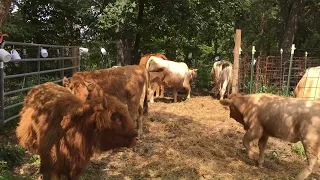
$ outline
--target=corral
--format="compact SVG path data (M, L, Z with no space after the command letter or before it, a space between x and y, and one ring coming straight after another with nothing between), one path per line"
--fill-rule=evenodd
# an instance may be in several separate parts
M181 100L185 95L180 96L180 102L176 103L172 103L172 98L161 99L150 105L150 113L148 118L145 122L146 126L144 130L144 135L136 147L132 149L123 149L98 155L91 159L91 162L82 179L176 179L282 179L293 178L306 163L305 158L301 150L302 146L299 143L293 144L271 138L267 146L265 163L263 168L256 167L252 161L250 161L242 144L242 139L244 132L243 127L234 120L229 118L229 110L219 104L218 100L214 99L205 92L198 93L194 92L191 99L185 100ZM22 164L13 170L18 177L23 177L36 178L38 174L38 160L26 153ZM8 143L15 144L16 142L14 134L8 133L1 138L1 146ZM315 178L320 176L320 169L316 168L310 178ZM254 149L257 153L258 148L254 145Z
M271 178L280 179L292 178L305 166L306 162L303 148L301 143L294 144L271 138L267 146L265 163L263 168L258 168L248 157L242 143L242 138L245 132L241 125L229 117L229 110L221 105L218 100L211 97L207 89L195 87L190 99L186 100L184 95L180 94L178 103L173 103L173 98L156 99L155 103L149 103L149 117L144 122L144 132L137 146L132 149L120 149L94 156L82 179L221 179L267 179ZM71 76L72 70L80 67L78 61L72 61L79 58L77 53L60 53L59 47L52 47L52 58L42 59L31 59L36 62L28 62L28 56L24 60L31 65L18 75L14 68L22 65L21 60L15 60L6 66L6 78L12 81L5 81L5 90L6 100L5 109L16 109L4 115L6 119L12 120L17 117L18 110L17 106L21 105L21 101L23 96L22 91L26 92L35 84L53 81L58 83L64 75ZM254 80L253 92L269 92L283 94L286 84L288 70L287 65L289 61L286 57L282 63L277 56L270 56L266 57L258 56L254 71ZM26 152L19 147L13 129L1 134L0 146L4 147L2 154L10 152L7 156L16 165L5 164L5 167L12 167L12 174L0 176L5 178L13 175L20 179L35 179L39 174L39 157ZM303 74L306 68L319 65L318 58L295 57L293 65L293 75L290 86L292 90ZM239 79L241 92L248 92L250 77L251 58L243 57L240 61ZM310 178L320 177L320 169L316 168ZM46 73L52 73L48 76L39 76ZM13 87L13 82L22 86ZM257 142L254 148L258 153ZM167 93L165 97L172 97ZM26 76L31 76L29 81ZM15 93L19 94L13 97Z

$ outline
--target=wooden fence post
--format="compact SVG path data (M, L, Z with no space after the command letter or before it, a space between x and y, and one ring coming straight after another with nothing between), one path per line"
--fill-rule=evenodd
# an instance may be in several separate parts
M238 93L239 89L238 84L239 86L239 55L239 51L241 43L241 31L240 29L236 29L236 35L234 51L234 63L233 72L232 89L232 93Z

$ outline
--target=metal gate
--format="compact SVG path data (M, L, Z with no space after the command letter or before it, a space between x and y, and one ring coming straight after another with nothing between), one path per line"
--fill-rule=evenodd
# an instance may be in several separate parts
M0 111L0 126L19 117L19 112L22 106L24 97L28 91L36 85L48 82L61 83L64 76L71 77L74 72L80 71L80 66L79 47L75 46L65 46L41 44L25 43L4 41L1 45L1 49L4 49L12 54L12 58L9 62L5 62L0 57L0 100L1 104Z

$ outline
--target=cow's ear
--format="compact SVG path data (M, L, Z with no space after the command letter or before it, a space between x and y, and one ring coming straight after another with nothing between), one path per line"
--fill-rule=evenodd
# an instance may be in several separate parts
M62 84L63 86L68 87L69 85L69 81L65 75L62 82Z
M99 130L104 130L102 129L110 128L111 126L110 121L110 117L107 112L108 111L102 111L97 113L96 114L95 119L96 125Z
M103 97L103 108L106 109L108 108L108 101L106 97Z
M196 72L199 70L197 69L192 69Z
M232 102L232 100L230 99L224 99L219 101L220 103L221 104L225 106L229 106Z

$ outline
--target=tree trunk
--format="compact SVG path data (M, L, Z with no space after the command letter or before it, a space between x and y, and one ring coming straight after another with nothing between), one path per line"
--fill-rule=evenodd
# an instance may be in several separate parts
M132 58L132 40L130 39L120 39L116 41L116 47L117 51L116 58L116 62L117 66L124 66L130 64L131 64Z
M139 64L140 55L139 51L141 39L142 19L143 21L144 11L144 0L139 0L139 10L136 25L137 23L138 30L135 39L135 43L132 52L133 58L131 64Z
M117 51L116 58L116 65L119 66L123 66L124 64L124 48L123 43L121 39L120 39L116 41L116 47Z
M303 4L303 0L294 0L291 8L289 12L289 16L288 17L284 34L283 39L281 45L282 50L283 48L284 54L285 55L289 55L291 46L294 41L295 36L298 26L298 22L300 14Z
M125 39L124 42L125 42L124 47L125 47L124 50L124 55L125 61L124 59L125 65L133 64L132 63L132 39Z
M10 9L11 1L12 0L0 0L0 32L1 32L5 23L7 15L8 15Z

